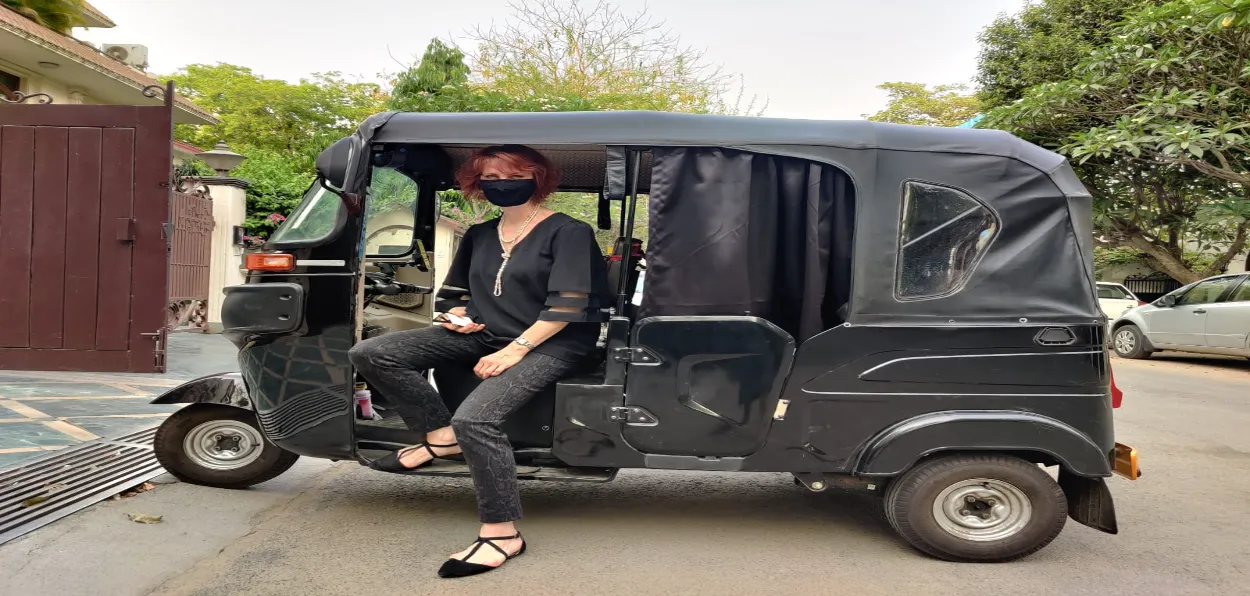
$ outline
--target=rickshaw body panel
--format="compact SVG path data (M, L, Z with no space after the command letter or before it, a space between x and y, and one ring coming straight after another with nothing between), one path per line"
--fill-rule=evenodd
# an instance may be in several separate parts
M341 190L358 201L369 181L369 148L391 143L444 144L459 150L497 143L524 143L555 151L579 147L716 147L805 160L840 167L853 182L855 203L850 295L844 322L802 341L752 316L650 316L621 322L624 335L609 334L603 369L559 383L550 397L518 415L529 443L574 466L891 475L922 457L947 450L993 449L1026 454L1081 476L1105 476L1114 445L1102 322L1094 291L1088 196L1060 156L997 131L934 129L855 122L825 123L629 112L590 114L381 114L366 121L349 141L351 158ZM339 236L330 243L305 247L270 246L314 263L341 262L341 266L304 266L286 274L252 274L248 284L293 283L304 288L304 318L293 333L266 332L248 317L273 318L273 312L254 312L223 323L240 349L243 377L267 436L281 447L307 455L339 458L357 455L348 350L356 338L363 228L360 213L347 212ZM902 187L910 181L953 187L993 206L1000 230L970 276L951 296L912 301L896 295ZM1038 341L1041 332L1064 328L1072 340L1059 345ZM587 191L604 186L603 176L573 185ZM243 313L244 293L227 291L227 307L237 300ZM664 282L649 272L644 293ZM654 362L638 361L637 353L650 353Z

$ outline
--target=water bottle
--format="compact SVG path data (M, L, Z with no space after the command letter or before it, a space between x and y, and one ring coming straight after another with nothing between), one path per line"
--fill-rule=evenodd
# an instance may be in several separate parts
M371 394L366 383L360 382L354 385L354 396L359 409L361 418L368 420L376 418L371 401Z

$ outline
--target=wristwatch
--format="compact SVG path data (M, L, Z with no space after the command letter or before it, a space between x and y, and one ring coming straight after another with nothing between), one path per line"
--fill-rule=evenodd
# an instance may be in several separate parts
M528 340L524 338L519 337L515 339L514 338L513 342L529 350L534 349L535 345Z

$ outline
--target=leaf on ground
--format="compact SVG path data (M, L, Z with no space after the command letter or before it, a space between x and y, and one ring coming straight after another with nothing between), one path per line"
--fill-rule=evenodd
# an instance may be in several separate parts
M48 500L50 496L44 495L40 495L25 500L21 503L23 507L32 507L40 504Z
M128 513L127 515L131 521L138 523L149 524L155 524L163 522L163 516L137 513Z
M132 487L120 493L122 497L131 497L154 489L156 485L149 482L146 482Z

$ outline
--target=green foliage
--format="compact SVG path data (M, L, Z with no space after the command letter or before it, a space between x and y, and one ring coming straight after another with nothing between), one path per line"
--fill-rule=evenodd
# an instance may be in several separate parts
M645 9L630 15L606 2L587 4L569 0L526 0L509 3L510 13L500 27L478 28L470 36L477 45L472 61L477 75L487 88L512 98L585 98L603 110L651 110L702 113L742 113L740 98L732 105L724 100L732 78L704 60L703 52L684 45L675 33L649 18ZM754 111L754 98L745 109L748 114Z
M382 110L386 97L375 83L349 82L338 73L319 73L293 84L279 79L266 79L255 74L249 68L223 63L213 65L191 64L171 76L179 91L191 101L217 115L220 123L210 126L176 126L175 137L195 145L209 147L224 139L236 152L245 147L312 157L330 143L353 132L358 124L370 115Z
M43 26L63 34L69 35L73 27L83 26L85 8L83 0L0 0L0 5L14 11L31 20Z
M1043 0L1028 4L1019 13L999 17L978 36L981 47L978 63L978 97L985 108L993 108L1012 103L1021 98L1028 89L1036 85L1068 78L1075 66L1095 49L1110 41L1113 29L1128 13L1147 4L1158 4L1160 0Z
M1073 158L1083 181L1094 197L1096 228L1107 242L1146 252L1157 266L1179 281L1188 282L1223 271L1231 260L1245 249L1250 218L1250 199L1245 188L1250 181L1250 135L1245 114L1250 113L1250 72L1244 57L1250 54L1250 0L1182 0L1160 5L1149 3L1112 32L1106 44L1093 50L1072 69L1071 77L1031 87L1018 102L991 110L978 126L1004 129ZM1185 256L1185 247L1192 244L1219 255L1207 265Z
M1146 255L1140 251L1128 248L1118 247L1113 248L1095 247L1093 258L1096 274L1100 277L1105 270L1112 267L1136 264L1146 264Z
M966 93L966 87L962 85L940 85L930 89L922 83L900 82L887 82L876 87L888 92L889 97L887 107L873 115L864 115L869 121L917 125L954 127L976 116L979 110L979 103L975 97Z
M206 163L199 159L190 159L174 167L174 179L178 180L184 177L193 176L201 177L210 176L217 176L216 171Z
M248 214L245 225L248 234L254 236L267 235L295 208L314 179L314 170L310 161L293 159L283 152L268 149L250 148L240 152L248 158L232 172L233 176L249 181L251 184L247 190Z

